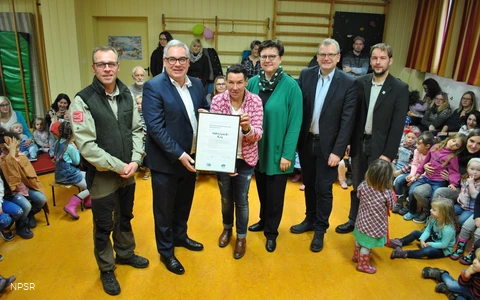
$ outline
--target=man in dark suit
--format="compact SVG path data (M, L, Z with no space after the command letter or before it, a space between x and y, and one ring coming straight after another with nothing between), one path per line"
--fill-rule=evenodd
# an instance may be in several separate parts
M151 170L153 197L153 208L157 249L163 262L169 271L179 275L185 272L184 268L174 255L174 246L181 246L193 251L203 251L203 245L189 238L187 234L187 225L193 198L196 176L193 156L195 152L195 144L197 125L197 113L198 109L206 106L203 87L202 83L197 79L186 75L189 65L189 49L185 44L177 40L172 40L165 46L163 58L166 72L160 74L146 83L143 90L143 104L142 109L147 129L145 166Z
M322 251L324 235L329 226L328 220L332 210L332 186L336 179L338 173L337 169L340 161L343 157L351 135L354 115L356 95L356 88L355 79L335 67L340 58L340 47L334 39L326 39L318 46L317 61L317 66L302 70L299 79L299 84L302 90L303 98L303 120L298 145L300 159L305 187L306 217L302 223L291 227L291 233L301 233L312 230L316 232L309 248L314 252Z
M409 99L409 93L407 84L389 74L389 68L393 61L393 51L389 45L381 43L373 46L370 51L370 63L374 73L357 78L358 92L355 125L351 140L351 148L353 181L354 189L351 193L351 204L349 216L349 221L336 227L336 233L348 233L353 232L359 206L359 200L356 194L357 188L364 179L365 173L371 163L377 159L391 161L396 157L405 122Z

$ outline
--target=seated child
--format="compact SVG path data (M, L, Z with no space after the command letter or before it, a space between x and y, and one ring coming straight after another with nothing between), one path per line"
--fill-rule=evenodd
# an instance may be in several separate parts
M408 190L408 186L413 182L412 180L415 176L418 167L423 161L430 148L434 143L434 137L432 133L427 131L420 134L416 140L416 148L414 151L413 158L408 165L409 169L405 167L400 170L394 171L394 176L397 172L397 175L394 181L394 186L395 192L397 196L397 201L394 208L391 212L398 213L404 216L408 211L408 207L404 206L405 194L406 190ZM412 199L414 195L409 193L408 199Z
M426 279L435 279L438 283L435 287L435 291L439 293L445 293L451 299L480 299L480 249L476 249L475 253L475 257L472 264L467 269L462 271L458 278L458 281L453 278L447 271L437 268L425 267L422 271L422 277Z
M4 185L3 181L0 176L0 236L6 241L11 241L14 239L14 235L10 229L14 223L16 221L21 218L24 212L21 207L10 201L4 198Z
M415 177L415 181L410 188L410 193L412 196L416 187L427 183L432 188L432 198L436 190L441 187L449 187L452 191L456 191L456 188L460 182L460 177L459 165L457 156L463 149L466 143L466 136L458 133L454 136L448 137L440 143L432 147L418 168ZM416 223L424 223L427 218L429 209L430 203L422 203L422 211L417 213L416 201L412 201L412 197L409 204L409 212L403 216L405 220L412 220ZM424 165L430 162L430 166L434 171L430 173L427 172L422 176L424 172ZM446 181L441 174L446 169L449 173L449 181Z
M11 125L10 131L15 133L19 135L20 137L20 152L22 153L28 158L32 161L33 161L37 160L38 150L38 146L32 141L27 147L26 142L26 140L29 139L27 135L23 134L23 126L21 123L17 122Z
M48 152L50 147L49 142L49 133L45 128L45 120L42 118L36 118L34 125L35 129L33 134L35 142L40 150L47 153Z
M467 173L462 176L460 192L455 205L455 211L456 215L459 215L458 222L460 226L473 214L475 201L480 190L480 158L473 158L468 161L467 167Z
M4 131L0 133L0 147L2 151L2 156L0 160L0 167L4 175L7 185L13 194L12 201L24 209L24 215L28 213L27 218L23 217L19 220L21 223L17 222L16 231L22 238L31 238L33 235L29 228L36 228L35 214L41 211L46 202L46 198L43 186L38 177L31 163L24 154L19 153L19 149L20 143L18 135L16 133ZM27 224L24 223L26 218ZM21 235L18 231L23 232ZM25 198L29 200L25 202Z
M79 219L76 209L83 200L86 208L91 208L91 198L87 186L85 178L85 172L83 172L77 167L80 163L80 152L72 143L72 131L70 122L56 122L51 129L59 138L54 147L55 177L55 182L68 185L74 185L83 190L77 195L73 195L68 204L65 206L64 211L66 212L76 220ZM55 125L59 123L59 127Z
M423 232L416 230L412 232L408 235L402 238L398 238L390 240L390 247L394 249L391 255L391 259L398 258L439 258L451 255L455 241L455 220L453 202L445 198L436 198L431 204L431 214L427 222ZM413 242L415 240L420 240L421 249L417 250L403 250L402 247Z

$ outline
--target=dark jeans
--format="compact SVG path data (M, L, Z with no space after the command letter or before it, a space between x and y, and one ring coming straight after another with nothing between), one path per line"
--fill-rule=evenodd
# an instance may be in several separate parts
M302 165L303 181L305 188L306 218L308 222L314 225L314 230L320 232L325 233L329 226L329 218L331 214L333 201L332 186L337 177L338 171L338 167L328 167L328 161L321 155L315 155L312 153L321 153L321 141L309 139L305 147L300 153L300 160Z
M236 164L236 172L238 175L233 177L226 173L217 173L218 183L221 196L222 209L223 225L225 229L229 229L233 227L234 213L234 206L235 204L236 226L236 233L242 238L246 235L247 231L249 213L248 194L251 180L254 167L250 166L242 159L237 159Z
M100 271L110 271L115 269L113 251L114 249L118 258L130 258L134 253L135 246L135 241L132 230L131 221L133 217L133 211L135 188L135 183L118 189L114 193L102 198L92 199L92 210L94 225L94 252ZM113 247L110 238L112 231Z
M268 175L257 170L255 170L255 176L260 203L260 223L264 224L264 234L267 239L275 239L278 235L278 228L282 218L286 185L289 174L272 175Z
M417 210L417 200L414 195L414 190L418 187L422 185L427 184L431 186L432 190L431 197L430 199L434 199L433 196L434 195L436 190L442 187L444 187L448 186L448 182L446 181L434 181L429 179L425 176L423 176L412 184L410 187L409 194L409 209L410 213L415 214ZM429 207L423 207L424 210L429 210Z
M349 222L354 225L358 212L359 205L360 203L356 192L358 187L365 178L365 174L370 164L371 164L379 157L372 157L371 152L372 145L371 144L371 138L364 138L361 149L360 148L358 152L352 159L352 168L353 186L353 190L351 193L351 203L349 215Z
M195 186L196 174L185 169L179 174L170 174L151 170L153 197L153 209L157 250L162 256L171 257L174 253L174 240L185 240L187 237L187 224L192 204Z
M425 257L430 258L440 258L445 257L445 255L441 249L434 248L429 246L418 250L408 250L407 253L407 257L410 258L421 258ZM416 230L414 231L413 231L408 235L402 238L401 237L402 243L402 245L406 245L410 244L414 241L419 239L423 232ZM424 242L432 242L431 237Z

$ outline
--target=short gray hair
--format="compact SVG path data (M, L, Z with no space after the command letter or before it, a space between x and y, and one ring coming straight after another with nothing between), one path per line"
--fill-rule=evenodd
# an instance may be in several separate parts
M186 52L187 57L190 58L190 51L187 45L184 43L178 40L176 40L174 39L167 43L167 44L164 49L163 53L163 57L166 59L169 48L174 47L183 47Z
M332 44L336 46L337 52L337 54L340 53L340 47L338 43L335 39L334 39L329 38L325 39L319 44L318 49L319 50L321 46L327 46L332 45Z
M132 71L132 76L136 75L135 74L135 72L137 68L141 68L145 76L146 74L146 73L145 69L141 66L135 66Z
M100 47L96 47L92 52L92 63L95 63L95 57L94 59L95 54L99 51L104 52L113 51L116 57L115 61L118 62L118 54L117 50L113 47L109 46L98 46Z

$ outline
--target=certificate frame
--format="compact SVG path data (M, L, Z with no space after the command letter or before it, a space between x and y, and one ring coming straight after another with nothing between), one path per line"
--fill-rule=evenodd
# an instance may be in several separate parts
M195 170L231 173L235 173L236 169L235 167L236 163L238 147L238 143L240 132L240 115L234 115L200 112L198 120L196 145Z

